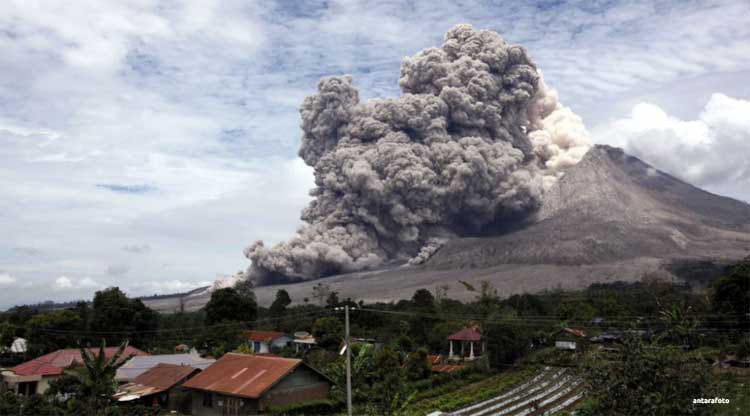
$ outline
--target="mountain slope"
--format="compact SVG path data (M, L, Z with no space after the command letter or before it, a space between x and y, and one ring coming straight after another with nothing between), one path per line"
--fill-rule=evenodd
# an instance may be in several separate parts
M530 224L523 228L502 236L486 238L468 238L452 240L427 262L426 267L438 269L489 267L506 263L575 265L604 263L643 257L673 258L742 258L750 248L750 205L706 192L658 170L616 148L596 145L589 153L546 193L542 207Z
M255 292L261 305L270 305L277 290L284 288L296 302L311 296L313 286L323 282L342 296L371 301L387 301L409 297L417 289L446 285L450 286L449 296L458 299L468 299L475 296L457 284L458 279L470 282L490 281L503 296L552 288L579 289L596 282L635 281L652 272L689 278L682 272L701 270L698 283L705 284L727 263L747 257L750 253L750 205L706 192L660 171L618 149L607 146L596 146L546 193L542 208L521 227L501 236L456 239L449 242L422 266L389 265L381 269L334 276L300 283L259 287ZM203 306L208 299L208 292L169 302L148 304L158 310L173 311L183 307L191 311Z

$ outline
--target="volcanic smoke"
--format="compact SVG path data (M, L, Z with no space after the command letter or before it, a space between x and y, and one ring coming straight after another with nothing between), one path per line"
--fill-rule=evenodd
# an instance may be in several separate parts
M483 235L502 229L534 212L539 207L545 189L563 175L565 168L579 162L592 144L580 117L558 102L556 92L546 87L541 74L522 46L507 44L495 31L477 31L463 23L446 32L442 48L429 48L403 60L400 75L401 97L362 102L350 76L334 76L321 79L317 93L305 99L300 110L303 133L299 156L314 169L315 188L310 191L314 199L301 215L306 223L291 240L269 248L259 240L244 250L252 264L245 274L259 285L313 279L335 274L370 269L395 260L418 265L437 251L444 240L459 236Z

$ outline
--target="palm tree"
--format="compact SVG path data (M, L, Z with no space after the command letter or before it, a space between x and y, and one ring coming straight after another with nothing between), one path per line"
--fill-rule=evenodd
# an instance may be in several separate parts
M83 393L88 400L87 405L89 410L88 414L97 415L106 413L107 405L116 391L116 383L114 379L117 370L136 354L122 356L128 345L127 341L123 342L112 356L107 359L106 352L106 342L103 338L98 354L93 354L90 349L79 346L85 371L78 374L78 378L81 384Z

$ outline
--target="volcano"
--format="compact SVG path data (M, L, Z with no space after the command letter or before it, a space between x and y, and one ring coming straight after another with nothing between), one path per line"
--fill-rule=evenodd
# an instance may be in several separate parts
M657 169L617 148L600 145L591 149L580 163L569 169L563 178L546 191L541 209L518 230L493 238L472 238L452 240L427 262L426 267L437 269L468 269L489 267L505 264L591 265L642 258L675 259L696 259L743 258L750 248L750 204L706 192Z
M541 208L512 229L496 236L451 239L422 265L413 266L402 263L392 263L375 270L338 275L299 283L258 287L256 294L261 305L270 304L277 289L286 289L295 301L310 298L314 284L324 283L344 297L374 301L388 301L410 297L419 288L448 287L448 296L458 299L474 298L458 280L476 284L483 280L489 280L502 296L553 289L580 289L597 282L636 281L650 275L697 284L705 284L728 264L750 255L750 204L707 192L655 168L618 148L600 145L592 148L578 164L569 168L561 179L546 191ZM208 293L187 303L197 309L208 299Z

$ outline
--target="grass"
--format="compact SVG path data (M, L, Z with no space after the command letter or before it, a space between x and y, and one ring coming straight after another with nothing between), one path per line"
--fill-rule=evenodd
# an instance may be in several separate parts
M455 410L473 403L491 398L498 395L504 391L534 375L539 370L535 367L525 367L520 370L511 370L492 376L480 381L469 384L448 392L443 392L444 389L440 389L439 395L423 398L411 404L406 410L405 415L421 416L437 410L446 412Z
M717 416L731 416L740 415L744 416L750 413L750 377L727 374L718 376L718 383L717 395L720 397L730 399L730 404L705 405L714 407Z

